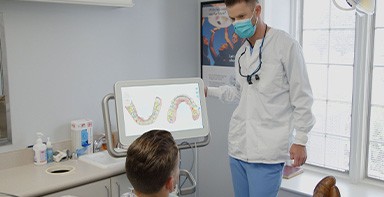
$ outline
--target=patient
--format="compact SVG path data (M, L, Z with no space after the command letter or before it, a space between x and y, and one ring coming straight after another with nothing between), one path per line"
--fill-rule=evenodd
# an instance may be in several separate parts
M179 155L177 146L170 132L162 130L152 130L145 133L133 142L128 149L125 167L126 169L127 176L134 189L134 194L138 197L167 197L175 190L179 176Z

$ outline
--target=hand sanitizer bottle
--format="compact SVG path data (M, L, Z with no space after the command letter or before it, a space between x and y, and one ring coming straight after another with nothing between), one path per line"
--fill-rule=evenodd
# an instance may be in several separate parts
M47 163L46 154L46 145L42 143L42 138L43 134L39 132L40 133L37 133L38 138L37 138L36 142L33 147L34 153L34 164L37 165L42 165Z
M47 147L46 151L47 157L47 162L49 163L53 162L53 150L51 142L49 137L47 137L47 141L46 145Z

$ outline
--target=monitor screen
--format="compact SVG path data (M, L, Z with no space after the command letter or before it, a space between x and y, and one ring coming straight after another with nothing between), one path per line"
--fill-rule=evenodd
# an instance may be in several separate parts
M158 129L167 130L171 132L175 140L203 137L208 135L209 131L207 117L203 83L200 78L188 78L186 79L171 79L153 80L131 81L120 81L115 84L115 91L116 107L120 144L129 145L135 139L147 131L154 129Z

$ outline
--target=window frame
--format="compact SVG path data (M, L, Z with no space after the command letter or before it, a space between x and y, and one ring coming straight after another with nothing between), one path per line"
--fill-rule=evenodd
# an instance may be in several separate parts
M352 104L351 119L350 150L350 154L349 171L345 172L338 171L323 167L306 164L304 168L316 171L335 175L340 177L349 178L352 183L365 183L383 187L384 185L384 180L377 179L368 177L368 164L370 117L371 102L374 50L375 26L375 20L376 14L371 15L367 15L357 10L355 12L355 44L354 51L353 74ZM303 26L304 0L291 0L291 6L290 10L291 16L290 33L294 38L298 40L301 45L303 44Z
M8 74L7 65L7 59L5 41L5 37L4 16L2 12L0 12L0 62L0 72L1 76L0 76L2 92L1 96L4 96L5 100L5 110L4 115L6 119L6 135L8 135L4 138L0 138L0 146L4 146L7 145L12 144L12 139L11 122L11 118L9 106L10 106L9 102L8 77L7 72Z

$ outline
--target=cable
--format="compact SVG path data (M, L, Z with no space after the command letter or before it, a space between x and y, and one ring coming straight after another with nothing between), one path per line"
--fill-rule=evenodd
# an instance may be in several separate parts
M190 173L193 169L195 162L195 155L193 151L194 150L190 143L186 141L185 141L181 143L181 145L185 145L185 144L189 146L191 151L192 151L193 158L191 166L189 171ZM179 190L180 190L185 183L187 179L187 177L185 177L184 181L183 181L181 185L180 183ZM179 154L181 155L181 150L179 150ZM180 162L181 164L181 161Z
M3 71L4 73L3 62L3 58L2 43L2 37L1 37L0 38L0 77L1 83L0 81L1 85L1 95L5 95L4 88L4 76ZM1 36L1 34L0 35Z

